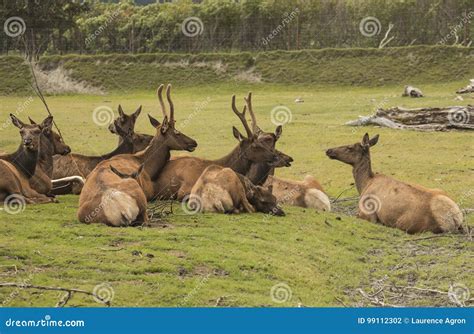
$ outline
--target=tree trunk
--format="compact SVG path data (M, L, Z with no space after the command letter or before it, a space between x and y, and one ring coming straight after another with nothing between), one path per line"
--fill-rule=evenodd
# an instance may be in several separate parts
M474 130L474 106L458 106L439 108L424 108L408 109L397 107L386 109L379 109L373 116L360 117L358 120L347 122L346 125L354 126L375 125L398 129L405 129L423 131L444 131L452 129L467 130Z

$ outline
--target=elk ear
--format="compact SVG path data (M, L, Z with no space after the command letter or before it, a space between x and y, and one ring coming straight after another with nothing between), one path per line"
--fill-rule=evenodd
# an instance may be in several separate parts
M20 129L22 129L25 125L24 123L15 116L12 114L10 114L10 115L13 125Z
M111 165L110 166L111 171L121 178L124 178L124 175Z
M160 122L149 114L148 113L148 117L151 124L154 128L158 128L156 127L160 126Z
M132 115L134 119L137 119L141 112L142 108L141 104L139 107Z
M277 126L277 127L275 131L275 135L277 141L280 137L282 133L282 125L281 125Z
M29 120L32 125L37 125L37 123L30 117L28 117Z
M166 133L169 127L168 116L165 116L163 120L163 122L161 126L161 132L162 134Z
M125 114L120 104L119 104L118 108L118 112L120 117L125 117Z
M45 120L44 119L40 126L42 130L43 133L48 134L49 134L52 129L53 122L53 118L52 116L48 116Z
M372 146L376 145L378 141L379 137L379 134L376 135L372 138L369 140L369 145Z
M245 139L241 133L240 133L238 129L233 126L233 134L235 138L241 142Z
M364 146L368 146L369 144L369 137L368 133L364 133L366 134L363 136L361 144Z

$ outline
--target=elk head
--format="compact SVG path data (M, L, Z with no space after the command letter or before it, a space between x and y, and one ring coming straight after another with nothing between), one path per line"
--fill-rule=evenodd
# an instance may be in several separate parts
M260 212L278 216L284 216L285 214L283 210L278 206L276 197L272 193L271 189L261 186L257 186L253 184L249 178L242 176L238 174L239 177L244 184L244 187L246 191L246 196L248 200L255 208L257 212Z
M326 155L331 159L339 160L340 161L353 166L357 165L365 159L370 158L370 154L369 150L371 146L373 146L378 143L379 136L378 134L370 139L368 134L366 133L363 137L361 142L350 145L342 146L329 149L326 151Z
M108 128L111 133L117 134L116 127L118 126L122 128L125 132L134 131L135 124L137 119L141 112L142 106L138 106L140 107L133 113L129 115L128 115L124 112L121 106L119 104L118 109L119 117L114 120L109 126Z
M137 180L144 168L144 164L141 164L137 171L134 172L130 174L123 173L119 171L111 165L110 166L111 171L115 173L118 176L123 179L131 178Z
M38 152L40 148L41 136L44 133L51 131L53 116L48 116L40 125L34 124L25 124L15 116L11 113L10 115L13 125L20 129L20 133L22 140L22 147L29 151Z
M174 105L171 98L171 84L168 84L166 92L167 99L170 109L169 118L168 116L163 99L162 93L164 86L162 83L157 90L157 94L164 118L162 123L149 115L150 123L156 128L157 132L163 137L166 144L171 150L185 150L190 152L194 151L197 146L197 142L179 131L175 128L174 109Z
M70 146L66 145L60 135L53 130L51 126L43 128L42 135L46 140L41 139L41 143L47 145L51 148L52 155L68 155L71 151ZM29 117L30 123L33 125L38 125L35 121Z
M235 94L232 98L232 110L241 121L247 133L247 138L243 135L233 126L233 135L239 142L240 156L250 162L261 163L259 162L271 163L278 163L280 159L277 153L273 147L267 145L263 142L258 140L258 136L252 131L247 122L245 115L248 106L244 106L243 111L239 112L235 103Z

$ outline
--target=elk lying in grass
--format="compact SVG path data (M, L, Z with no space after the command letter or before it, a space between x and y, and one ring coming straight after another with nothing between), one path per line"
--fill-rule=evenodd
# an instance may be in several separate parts
M270 175L264 185L272 188L272 193L277 199L279 205L286 205L297 206L307 208L311 208L322 211L331 211L331 207L329 198L324 192L318 181L313 176L308 175L301 181L287 180L275 177Z
M371 167L370 152L370 147L375 145L379 139L378 135L370 139L367 132L360 143L328 149L326 153L329 158L338 160L352 166L357 189L360 195L359 206L359 217L366 220L392 227L396 227L409 233L415 233L429 231L436 233L459 231L462 227L463 215L456 203L441 190L437 189L429 189L416 185L411 185L381 174L374 174Z
M53 156L58 155L63 156L69 154L71 150L70 147L65 144L59 134L53 131L51 127L45 127L42 132L40 140L40 147L38 161L34 174L29 181L32 188L41 194L51 195L53 170ZM30 118L29 118L32 125L38 124Z
M38 192L30 186L30 181L35 173L39 158L43 133L50 133L52 126L53 116L47 117L40 125L34 124L29 125L24 123L12 114L10 114L13 125L20 129L20 133L22 141L19 148L13 153L0 156L0 202L9 201L12 197L18 197L26 203L31 204L49 203L54 201L54 199Z
M155 184L156 188L156 197L162 199L175 199L182 200L185 196L190 194L192 188L204 170L211 165L216 165L230 168L237 173L244 175L248 172L252 164L256 162L262 162L277 167L290 166L292 159L268 146L264 143L260 141L250 128L245 117L247 106L244 107L242 112L239 112L235 104L235 96L232 97L232 110L242 122L247 134L247 138L243 135L233 126L233 135L240 142L228 155L216 160L208 160L195 157L180 157L172 159L165 167Z
M114 133L118 134L120 138L120 142L117 148L111 152L100 156L88 156L76 153L72 153L66 156L54 156L54 166L53 179L55 180L53 193L58 194L64 194L69 193L78 194L80 193L85 179L100 162L108 159L119 154L134 153L138 151L135 147L135 142L138 142L140 149L143 145L143 137L137 141L137 134L134 133L133 128L129 124L125 124L126 128L122 128L118 124L114 126ZM141 110L141 108L139 108L131 117L135 119ZM57 181L59 179L62 181Z
M146 201L151 199L154 194L154 182L159 176L164 166L169 160L171 150L181 150L194 151L197 144L194 140L181 133L175 128L174 111L174 106L171 99L171 85L167 87L167 98L170 108L169 120L162 102L162 110L164 118L162 125L155 119L156 133L149 146L144 150L134 154L122 154L100 163L97 166L87 178L80 196L78 217L81 222L88 223L102 223L113 226L127 226L145 222L147 218L142 208L146 205ZM141 164L143 169L136 179L122 178L123 175L131 175L140 169ZM162 101L163 84L158 89L158 98ZM111 165L116 171L120 171L120 176L112 170Z
M256 186L246 177L236 173L231 169L215 165L211 165L205 169L192 188L188 205L192 205L195 200L201 212L234 213L247 213L260 212L283 216L284 212L277 206L276 199L267 188Z
M295 181L278 178L274 176L274 167L268 164L262 163L253 163L247 175L250 180L255 184L260 185L264 185L269 188L277 199L278 205L289 205L315 209L325 211L331 211L330 202L328 197L324 192L320 184L316 181L314 177L309 175L302 181ZM250 92L246 100L249 112L251 116L253 132L257 134L260 141L264 143L267 147L275 148L276 144L282 133L282 125L277 127L275 133L269 133L265 132L258 126L255 114L252 106L251 95Z
M132 135L133 144L134 148L134 152L123 152L126 153L133 153L138 152L146 148L149 144L153 138L153 136L146 134L140 134L134 132L135 126L136 121L141 112L142 107L141 106L133 113L129 115L125 113L119 104L118 109L119 116L110 124L108 128L111 133L119 135L119 147L123 140L117 130L117 127L120 127L124 132L133 134Z

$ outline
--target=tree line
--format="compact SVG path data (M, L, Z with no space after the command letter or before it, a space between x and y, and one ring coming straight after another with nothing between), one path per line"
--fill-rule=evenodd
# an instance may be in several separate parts
M290 50L320 48L376 47L428 44L438 44L470 46L473 38L474 12L471 0L314 0L204 0L200 3L188 0L138 5L129 0L121 0L115 3L90 0L16 0L4 3L0 11L0 18L4 28L0 38L0 53L25 52L32 58L44 54L80 53L84 54L111 53L187 52Z

